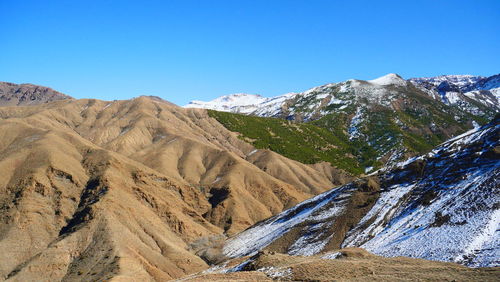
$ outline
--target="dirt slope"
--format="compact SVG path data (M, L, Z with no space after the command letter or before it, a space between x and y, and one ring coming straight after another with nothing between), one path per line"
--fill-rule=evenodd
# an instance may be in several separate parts
M275 155L268 159L260 159L257 166L246 159L255 153L253 147L242 141L201 110L187 110L149 96L131 100L108 102L93 100L64 100L28 107L0 107L0 225L0 252L5 259L0 259L0 277L15 281L46 280L100 280L113 278L119 281L142 280L163 280L176 278L205 269L209 266L191 250L191 243L203 238L225 233L232 234L331 187L338 182L333 168L316 169ZM288 179L280 172L291 169L302 176Z
M50 280L81 276L87 279L103 279L109 276L125 277L132 276L138 279L167 279L205 268L205 262L187 250L187 242L197 237L220 233L220 229L211 224L201 216L210 207L202 194L188 186L171 180L159 173L139 163L98 147L71 132L40 129L20 121L1 121L0 132L9 132L1 140L0 166L3 172L0 179L0 204L1 208L0 251L6 259L0 261L0 276L18 281L36 280L42 276Z
M19 118L40 128L49 129L63 129L76 133L99 147L110 150L137 161L181 183L197 187L201 191L214 197L210 201L213 207L209 213L205 215L209 220L232 234L300 202L337 184L344 183L349 177L341 172L330 173L336 169L318 169L288 159L275 154L270 158L244 160L255 150L252 146L238 139L236 134L227 130L203 110L181 108L164 101L150 97L141 97L132 100L108 102L96 100L68 100L27 108L0 108L0 117L6 119ZM281 171L288 171L285 175Z

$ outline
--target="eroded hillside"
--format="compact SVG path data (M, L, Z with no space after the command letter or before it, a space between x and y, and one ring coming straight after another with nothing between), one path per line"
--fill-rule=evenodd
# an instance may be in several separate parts
M349 175L326 164L306 165L265 150L258 150L241 140L202 110L187 110L153 97L143 97L131 100L108 102L96 100L65 100L28 107L0 107L0 204L2 209L0 227L0 252L11 258L0 262L0 276L14 280L30 280L46 276L49 280L74 279L102 280L113 277L122 279L163 280L177 277L204 269L209 265L192 250L192 243L204 238L236 233L257 222L350 179Z

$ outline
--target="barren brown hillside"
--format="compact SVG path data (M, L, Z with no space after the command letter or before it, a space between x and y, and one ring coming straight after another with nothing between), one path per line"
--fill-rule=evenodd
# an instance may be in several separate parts
M236 134L227 130L215 120L209 117L204 110L184 109L161 100L149 97L141 97L133 100L107 102L96 100L72 100L55 102L47 105L24 108L0 108L0 116L4 119L20 118L30 124L47 130L62 129L79 135L99 147L113 151L144 164L169 177L213 196L210 200L213 207L206 216L209 220L232 234L258 221L268 217L309 197L346 181L350 177L332 168L318 169L285 158L271 152L255 154L253 147L237 138ZM251 157L250 163L244 159Z
M89 279L102 279L113 276L143 279L163 279L177 277L195 269L202 270L206 265L200 258L188 252L186 242L197 237L222 232L201 216L210 206L195 202L205 196L190 187L170 180L165 176L139 163L98 147L73 133L62 130L47 130L35 128L24 122L17 121L1 121L1 132L9 132L2 137L0 166L3 172L0 179L2 211L0 253L9 258L1 260L0 277L21 281L33 281L43 277L50 281L79 276Z
M0 276L17 281L34 280L42 276L49 280L101 280L113 277L125 280L160 280L174 278L205 269L208 265L190 249L189 244L199 239L222 233L233 234L263 219L346 180L348 176L326 165L308 166L267 151L256 151L201 110L187 110L151 97L143 97L131 100L108 102L96 100L65 100L28 107L0 107L0 217L0 252L9 260L1 259Z

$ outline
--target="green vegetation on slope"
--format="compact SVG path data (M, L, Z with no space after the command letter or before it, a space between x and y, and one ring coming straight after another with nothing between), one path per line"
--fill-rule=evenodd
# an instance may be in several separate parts
M310 124L323 128L337 136L341 136L345 143L347 148L351 155L355 156L357 161L363 172L365 167L378 167L382 164L377 161L377 151L366 142L356 139L350 141L347 133L348 129L347 126L350 121L348 114L342 112L340 113L334 113L326 115L319 119L311 122Z
M341 131L333 132L310 123L299 123L277 118L267 118L252 116L209 110L209 115L217 120L227 128L232 131L238 132L241 134L240 138L252 144L257 148L262 149L268 149L287 157L301 162L310 164L322 161L326 161L339 168L356 175L363 173L363 168L354 155L353 147L349 142L346 133Z

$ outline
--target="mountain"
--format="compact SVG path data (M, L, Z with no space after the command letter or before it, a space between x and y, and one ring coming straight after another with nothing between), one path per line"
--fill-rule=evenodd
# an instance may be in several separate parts
M198 101L192 101L187 105L183 107L188 108L198 108L245 114L254 114L260 116L273 116L278 115L283 105L287 100L291 99L297 95L296 93L290 93L270 98L265 98L260 95L240 93L241 94L233 94L220 97L208 102Z
M268 98L253 94L234 94L220 97L208 102L198 101L193 101L183 107L190 108L200 108L237 113L248 114L266 117L278 117L305 120L312 120L317 119L334 110L338 112L349 105L350 101L340 94L347 92L354 92L350 97L359 100L359 96L367 98L369 103L387 104L392 102L394 95L394 89L387 89L393 86L400 86L399 92L411 91L413 89L400 89L408 87L407 81L431 97L448 105L457 105L462 109L466 109L473 114L492 118L500 108L499 100L500 74L488 77L465 75L446 75L435 77L413 78L405 80L398 75L392 73L379 78L367 81L353 79L339 83L333 83L313 88L301 93L290 93L274 97Z
M443 83L454 86L458 90L463 90L475 84L481 80L486 78L481 76L467 75L442 75L440 76L433 77L411 78L409 81L416 84L427 83L437 86L436 87Z
M489 117L495 112L500 111L500 75L496 75L488 77L465 75L442 75L444 76L421 78L413 78L408 80L420 89L436 99L441 101L446 104L455 106L474 115L485 116Z
M37 126L18 118L0 121L0 165L2 172L0 176L0 253L0 278L15 281L36 281L42 278L53 281L68 280L107 280L113 277L125 279L131 277L160 280L178 277L195 270L203 270L207 265L202 259L188 251L188 241L198 237L221 233L220 229L203 218L201 214L209 208L209 204L197 203L197 197L203 197L191 188L143 165L95 145L69 130Z
M311 163L325 161L337 167L356 175L369 172L419 154L426 153L435 146L478 125L486 123L499 110L474 102L483 110L481 114L468 112L455 105L444 103L414 83L406 80L395 74L391 74L369 81L355 80L318 86L300 94L288 94L274 98L262 98L247 100L245 95L223 97L219 102L202 104L206 108L215 108L225 112L209 111L209 114L230 130L241 134L241 138L259 148L269 149L301 162ZM471 77L465 82L454 82L464 88L471 83L490 87L493 83L486 84L484 79ZM304 133L305 124L322 134L315 133L306 137ZM222 100L231 102L231 106L225 106ZM299 146L300 139L309 141ZM464 96L467 101L473 101L468 96ZM246 117L232 112L244 113ZM281 121L292 120L293 124ZM249 102L243 106L242 100ZM308 148L315 143L313 150ZM325 133L321 131L326 130L331 133ZM260 104L252 103L258 100Z
M482 78L474 84L469 87L464 90L466 91L478 91L482 90L489 91L492 93L498 98L500 94L500 74L499 74L488 77L484 77Z
M264 117L273 117L308 123L327 129L348 143L347 147L358 148L350 155L355 157L363 170L369 171L414 155L424 153L440 143L469 129L478 124L483 124L500 110L498 99L494 94L498 86L498 75L487 78L471 76L446 76L405 80L396 74L390 74L376 79L367 81L353 79L339 83L333 83L313 88L302 93L293 93L271 98L241 94L225 96L210 102L200 102L188 104L184 107L201 107L221 111ZM234 124L227 124L221 114L211 113L229 129L238 132L255 141L254 145L262 141L240 127L237 131ZM442 85L453 85L447 89ZM268 144L266 148L272 148L273 144ZM328 158L320 158L326 162Z
M500 266L500 228L500 194L498 188L500 184L500 114L493 122L452 139L437 147L428 154L412 158L393 167L378 171L367 177L324 193L255 225L227 241L223 249L226 256L233 257L253 255L262 250L298 255L308 256L348 247L360 247L376 254L388 257L402 256L442 261L449 261L475 267Z
M50 88L31 84L17 84L6 82L0 82L0 106L15 106L34 105L58 100L67 99L73 99L69 96L56 91Z
M0 237L0 251L5 259L0 259L0 277L14 280L33 281L42 276L52 280L89 280L128 279L163 280L175 278L208 268L207 262L218 257L208 253L204 242L219 241L302 201L353 179L347 174L326 164L306 165L267 150L260 150L241 140L209 115L205 110L181 108L156 97L140 97L132 100L112 101L64 99L25 107L0 107Z

